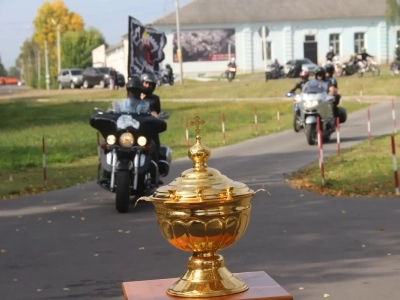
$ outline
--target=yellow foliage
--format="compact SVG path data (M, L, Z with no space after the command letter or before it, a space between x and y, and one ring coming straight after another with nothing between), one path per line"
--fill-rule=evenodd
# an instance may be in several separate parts
M64 32L71 31L78 31L84 29L84 23L82 17L78 14L70 11L65 5L63 0L54 0L53 2L47 1L38 9L37 15L33 22L34 24L35 30L33 38L35 43L43 50L44 48L44 42L47 41L47 43L49 54L51 70L51 74L56 77L57 73L57 23L60 27L60 32L61 36Z

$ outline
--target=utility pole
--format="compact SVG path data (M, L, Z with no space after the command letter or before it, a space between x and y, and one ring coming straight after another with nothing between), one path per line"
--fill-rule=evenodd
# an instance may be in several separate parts
M176 21L177 39L177 44L178 48L177 51L177 55L179 60L180 76L180 83L183 84L183 75L182 56L181 46L180 35L180 29L179 10L179 0L175 0L176 8Z
M37 54L37 65L38 77L37 88L39 89L42 87L40 86L41 80L41 63L40 54L40 50L38 47Z
M44 43L45 51L45 62L46 76L45 74L46 80L46 89L49 90L50 88L50 81L49 70L48 53L47 45L47 41L46 39Z

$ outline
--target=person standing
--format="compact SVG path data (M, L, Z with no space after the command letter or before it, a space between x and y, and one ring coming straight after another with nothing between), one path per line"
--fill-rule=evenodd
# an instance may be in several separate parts
M110 80L110 86L109 84L110 90L114 90L115 88L115 80L116 76L115 75L115 71L113 67L111 67L109 72Z

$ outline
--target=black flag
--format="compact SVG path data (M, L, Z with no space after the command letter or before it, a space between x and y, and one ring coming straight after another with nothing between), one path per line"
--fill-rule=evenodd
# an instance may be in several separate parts
M128 77L137 76L146 71L153 72L159 77L161 76L159 64L165 59L163 49L166 44L166 38L165 33L156 30L152 28L146 27L138 20L130 16L129 17L129 29L128 33L129 43L128 70Z

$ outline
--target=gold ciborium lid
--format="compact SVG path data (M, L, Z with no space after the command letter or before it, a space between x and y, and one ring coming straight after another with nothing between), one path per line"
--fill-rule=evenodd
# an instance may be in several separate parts
M157 189L151 197L144 197L144 199L153 203L160 231L170 244L181 250L193 252L188 262L188 268L185 274L167 290L168 294L181 297L205 297L222 296L242 292L248 289L247 285L241 280L232 274L225 266L224 259L217 251L233 245L244 234L249 221L251 206L250 201L255 192L249 188L246 184L232 180L221 174L218 170L208 167L206 163L210 156L211 152L201 141L200 126L205 123L197 115L189 125L195 126L196 136L196 142L188 152L188 156L193 162L193 167L181 173L181 175L170 183Z
M223 175L217 170L213 168L209 168L206 163L211 154L210 149L201 142L200 130L199 126L205 123L197 116L189 123L196 126L196 144L188 150L188 156L193 162L193 168L186 170L177 178L166 186L161 187L152 195L153 201L163 201L165 205L170 204L181 204L185 206L192 204L198 204L209 205L228 201L254 194L253 190L243 183L234 181Z

